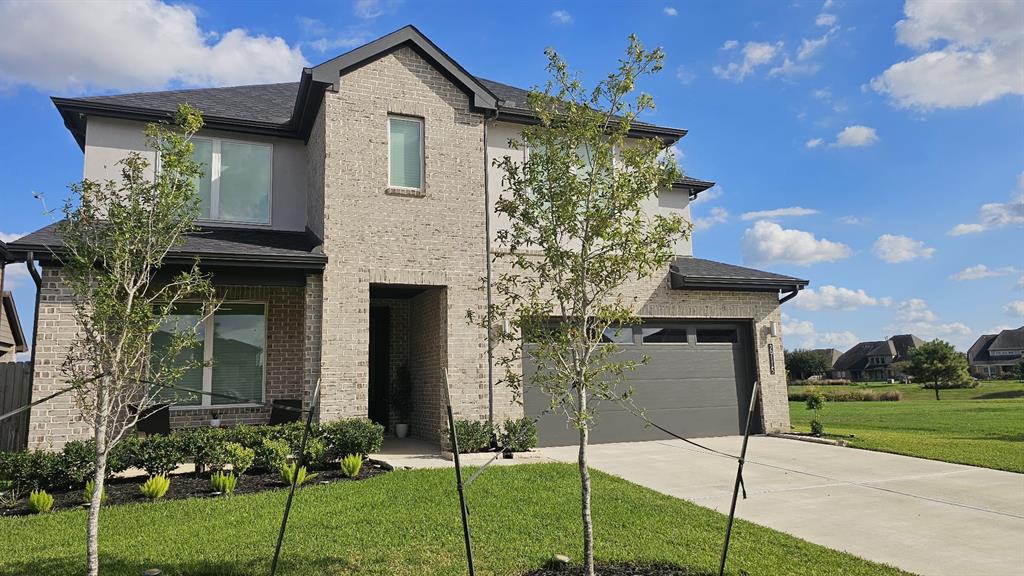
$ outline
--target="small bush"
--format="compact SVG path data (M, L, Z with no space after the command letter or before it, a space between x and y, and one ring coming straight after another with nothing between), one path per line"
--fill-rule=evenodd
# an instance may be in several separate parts
M237 475L241 475L251 468L254 460L255 451L235 442L229 442L224 445L224 449L226 454L226 462L231 465L233 473Z
M94 480L90 480L86 482L86 483L82 493L83 499L83 504L90 504L92 500L93 493L95 488L95 484ZM106 493L104 488L101 492L100 499L101 504L106 502L107 497Z
M216 472L211 476L210 481L212 491L221 493L225 495L229 495L233 493L235 489L237 481L237 477L232 472Z
M380 451L383 441L384 427L368 420L357 418L329 422L321 426L321 436L327 452L327 457L333 459L339 459L352 454L370 454Z
M341 461L340 465L343 476L350 478L354 478L358 476L363 462L363 458L362 455L355 454L351 454L344 457Z
M824 430L823 425L817 415L815 415L810 423L811 434L814 436L819 437L824 434Z
M152 476L140 486L141 493L148 499L155 500L163 497L169 488L171 482L166 474L158 474Z
M225 429L221 429L224 433L226 441L237 443L243 446L254 450L258 447L262 445L263 440L267 438L273 430L274 427L266 426L240 425Z
M63 481L61 476L60 454L41 450L10 453L0 452L0 480L8 481L22 489L28 490L37 489L48 489L58 487Z
M816 380L795 380L788 383L789 386L813 386L848 385L852 384L852 381L847 379L818 379Z
M261 439L261 444L254 448L253 470L267 471L280 470L283 466L287 464L290 453L289 445L282 440L275 440L265 437Z
M29 507L33 514L38 514L50 512L54 503L54 497L46 492L45 490L33 490L29 496Z
M143 469L152 476L157 475L167 475L186 460L181 448L179 435L157 435L147 436L140 442L135 457L135 466Z
M526 452L537 446L538 440L538 434L536 425L532 418L525 417L517 419L509 419L504 422L501 435L499 437L499 443L503 450L513 452Z
M134 465L135 457L139 444L138 438L133 435L129 435L124 437L108 451L106 472L108 477L126 470Z
M881 392L869 390L827 391L820 391L812 389L802 392L791 392L788 396L790 401L806 402L809 396L813 394L822 394L828 402L851 402L874 401L900 401L902 398L902 392L895 390Z
M280 477L283 482L290 485L294 482L297 486L301 486L305 481L314 479L318 474L307 474L306 466L298 467L297 463L290 464L284 464L280 469Z
M95 442L72 441L65 444L62 453L59 469L60 478L56 483L61 488L66 489L83 486L89 478L95 475L95 461L96 457Z
M494 435L493 427L487 421L459 420L455 420L455 426L460 452L465 453L482 452L487 450L490 446L491 440ZM444 438L448 441L449 435L447 430L444 430Z
M223 429L207 427L187 429L174 432L173 436L178 439L178 443L184 458L194 463L197 474L211 468L222 468L226 458L224 445L227 441L227 435Z

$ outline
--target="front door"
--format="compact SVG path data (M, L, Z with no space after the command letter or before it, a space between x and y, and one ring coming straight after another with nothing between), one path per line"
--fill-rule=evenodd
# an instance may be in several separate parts
M390 321L389 309L382 307L371 307L369 322L369 371L368 394L369 398L368 415L371 420L387 428L389 423L389 417L390 359L389 355Z

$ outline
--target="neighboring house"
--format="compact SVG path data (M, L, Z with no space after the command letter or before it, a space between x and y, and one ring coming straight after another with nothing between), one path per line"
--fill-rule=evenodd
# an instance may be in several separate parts
M833 367L833 378L845 378L856 381L886 381L892 379L901 379L904 375L900 372L898 363L909 361L910 352L925 342L912 334L894 336L886 340L863 342L857 344L839 357Z
M971 375L978 378L1013 378L1013 368L1024 359L1024 326L1019 328L1004 330L997 334L983 335L970 347L967 354Z
M525 90L472 76L411 25L314 67L296 71L298 83L53 99L64 121L84 153L84 176L96 180L117 177L116 161L132 150L144 150L143 122L168 120L179 103L187 102L204 112L206 125L195 141L196 155L212 172L198 184L203 203L202 229L169 256L164 266L173 271L200 259L227 303L206 325L204 352L214 363L188 377L196 388L249 400L240 402L209 395L171 408L173 427L204 426L216 410L224 424L267 422L272 400L308 400L316 380L323 381L318 418L369 417L392 429L397 420L392 396L398 391L396 375L406 366L411 376L411 433L437 443L443 424L443 372L446 368L456 416L483 419L541 415L548 403L528 393L522 406L498 380L500 369L488 370L488 333L465 320L468 309L481 314L487 301L479 280L487 275L496 231L508 224L491 215L503 180L492 159L526 154L509 148L508 141L536 120L528 109ZM675 245L676 258L660 272L624 287L623 295L639 303L644 323L613 334L629 355L646 354L652 361L629 376L638 405L650 407L657 423L684 435L707 436L739 433L754 380L762 382L757 431L789 429L779 305L808 284L804 280L692 257L689 238ZM43 272L33 396L40 398L63 388L58 369L75 326L57 255L62 245L52 225L10 243L10 261L40 260ZM89 432L66 395L33 408L29 446L60 446ZM597 442L661 438L660 434L622 410L607 410L592 439ZM714 183L686 177L651 201L649 210L691 218L689 203ZM556 416L543 416L539 425L542 444L572 443L576 435ZM631 136L657 139L670 147L687 131L638 122Z
M825 358L827 363L828 367L824 374L810 378L812 379L829 378L833 378L833 372L837 361L843 354L840 350L833 348L827 348L823 349L815 349L810 351Z
M20 321L12 293L5 289L5 264L0 260L0 363L12 362L16 361L17 354L29 350ZM8 253L6 244L0 241L0 258L4 258Z

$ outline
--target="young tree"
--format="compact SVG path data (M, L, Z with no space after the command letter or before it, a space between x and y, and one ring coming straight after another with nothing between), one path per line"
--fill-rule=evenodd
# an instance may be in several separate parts
M1024 360L1020 360L1013 368L1013 373L1018 381L1024 382Z
M953 346L947 342L936 339L911 350L909 366L904 370L907 374L922 383L924 389L934 389L936 400L940 400L940 389L962 387L964 383L970 380L966 358L955 350Z
M787 371L797 380L803 380L810 376L824 373L828 371L831 367L826 356L822 353L804 349L796 349L785 353L785 363Z
M497 295L486 323L505 327L494 340L505 349L496 362L505 370L504 381L520 396L525 385L547 394L552 412L562 414L579 432L578 466L581 482L581 508L585 572L592 576L594 569L591 488L587 452L591 429L601 401L629 401L630 391L621 389L623 378L638 363L617 361L615 344L606 343L605 333L638 320L636 303L621 296L623 284L665 269L673 253L674 242L689 231L680 217L645 214L643 205L682 176L673 157L664 154L664 145L656 139L629 139L630 129L638 114L655 106L649 94L634 95L637 80L661 70L664 57L661 49L648 50L633 35L617 69L588 91L568 70L566 63L553 49L547 49L549 80L544 91L532 90L527 101L540 122L523 129L522 139L510 142L512 149L528 151L525 161L506 156L493 163L504 172L502 194L496 202L496 211L509 225L497 233L497 263L507 266L492 284ZM537 367L535 374L525 382L518 369L526 340Z
M190 138L203 125L199 112L182 105L177 114L177 129L151 124L145 130L148 146L157 154L159 166L153 167L142 154L134 151L118 162L122 178L100 183L86 179L72 187L58 228L64 245L58 256L71 294L78 329L61 370L74 391L77 407L93 428L96 454L91 503L88 515L87 536L88 575L99 574L99 518L109 452L137 422L141 414L161 400L162 384L174 385L195 364L182 359L197 344L196 327L216 309L212 285L195 264L164 283L155 282L155 275L170 250L184 242L185 234L193 230L200 209L194 183L202 169L193 159ZM150 344L156 330L167 326L176 304L188 297L205 303L201 312L185 320L178 315L174 334L157 347Z

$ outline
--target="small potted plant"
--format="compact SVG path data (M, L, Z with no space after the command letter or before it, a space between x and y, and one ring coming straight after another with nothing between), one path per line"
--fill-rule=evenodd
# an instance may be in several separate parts
M412 387L411 374L407 366L402 366L397 370L396 381L391 399L392 408L398 420L394 428L395 435L399 438L404 438L408 436L411 405L411 392Z
M210 425L213 428L220 428L221 422L220 415L218 411L213 411L211 416Z

